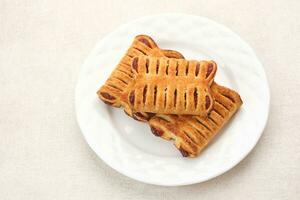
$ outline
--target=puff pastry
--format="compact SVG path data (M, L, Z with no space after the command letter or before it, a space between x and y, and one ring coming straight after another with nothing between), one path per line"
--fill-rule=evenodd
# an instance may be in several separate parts
M151 128L152 133L157 136L161 137L167 140L174 140L174 143L184 157L194 157L198 155L208 144L220 130L232 117L243 103L238 93L234 91L224 87L220 86L215 83L213 83L211 87L215 102L212 110L206 118L198 116L178 115L165 115L161 114L153 117L149 120L149 124Z
M133 113L130 107L127 102L127 98L124 98L124 96L128 91L133 80L133 76L131 68L133 57L141 55L149 55L158 57L185 58L178 51L160 49L157 45L152 38L146 35L139 35L135 37L133 42L125 54L103 86L97 91L98 97L105 103L115 107L124 107L124 111L129 115L135 118L135 119L144 121L149 119L153 115L149 113L141 113L137 112Z
M210 86L213 81L217 68L216 62L210 61L200 61L160 57L140 56L134 58L132 62L132 69L134 73L134 84L132 85L132 89L128 95L128 101L135 111L156 113L169 114L184 114L206 116L213 106L213 99L210 90Z

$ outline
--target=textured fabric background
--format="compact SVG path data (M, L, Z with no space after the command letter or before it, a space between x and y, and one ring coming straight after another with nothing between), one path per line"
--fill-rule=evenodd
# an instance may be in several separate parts
M300 199L300 82L300 1L260 0L247 1L233 0L222 1L210 0L183 0L161 1L145 0L112 1L98 0L89 1L77 0L19 0L1 0L0 5L0 175L0 200L32 199L36 200L59 199L151 199L156 200L193 199L273 199ZM84 140L76 123L74 108L74 89L79 70L84 60L97 42L106 35L122 24L138 17L161 12L180 12L205 16L225 25L235 31L253 47L266 70L271 89L271 101L270 116L264 134L251 154L233 169L223 175L204 183L181 187L161 187L144 184L130 179L118 173L107 166L94 154Z

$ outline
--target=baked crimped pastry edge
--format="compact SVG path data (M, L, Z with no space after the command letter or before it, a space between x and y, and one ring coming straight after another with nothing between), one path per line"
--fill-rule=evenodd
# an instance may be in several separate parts
M174 144L179 150L184 157L194 157L200 154L200 153L213 139L226 124L231 120L233 115L236 113L243 103L238 93L228 88L219 85L214 82L212 85L213 95L215 98L216 102L213 109L210 114L206 118L202 118L198 116L159 115L153 116L149 121L149 125L153 134L167 140L174 140Z

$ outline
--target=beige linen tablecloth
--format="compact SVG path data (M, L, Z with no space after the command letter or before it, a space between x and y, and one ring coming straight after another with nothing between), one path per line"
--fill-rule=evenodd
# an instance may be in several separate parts
M95 0L91 1L75 0L54 0L50 1L36 0L1 0L0 5L0 182L0 200L32 199L36 200L57 199L151 199L156 200L195 199L244 199L284 199L295 200L300 198L300 65L300 1L258 0L251 1L229 0L225 1L209 0L185 0L161 1L144 0L118 1ZM181 187L161 187L144 184L130 179L111 169L94 154L83 138L76 122L74 107L74 88L81 64L99 40L122 24L138 17L163 12L180 12L205 16L225 25L237 33L252 46L265 68L271 89L271 99L270 116L264 134L253 151L236 167L223 175L204 183Z

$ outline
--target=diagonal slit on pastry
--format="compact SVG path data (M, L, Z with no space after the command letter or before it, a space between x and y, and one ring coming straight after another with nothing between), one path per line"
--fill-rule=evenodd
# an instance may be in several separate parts
M210 90L210 86L213 81L217 68L216 62L210 61L199 61L160 57L140 56L134 58L132 62L132 69L134 76L134 83L128 95L128 101L133 110L145 112L164 114L183 114L205 116L209 113L213 105L213 98Z
M207 117L202 117L194 115L164 115L162 114L156 115L149 120L150 127L153 134L167 140L174 140L174 144L180 151L184 157L194 157L198 155L208 144L220 130L232 117L235 114L242 104L242 101L238 93L232 90L225 87L219 85L214 82L211 87L212 93L215 100L212 110Z
M123 107L126 114L137 120L147 122L149 125L153 134L167 140L173 140L175 145L184 157L196 157L205 148L214 137L239 109L242 104L242 101L238 93L228 88L221 86L214 82L210 85L212 98L214 102L211 110L207 117L203 117L195 115L156 114L148 112L137 112L132 110L129 104L128 96L134 84L134 73L131 67L134 57L144 56L146 55L154 57L164 57L180 59L184 58L180 53L176 51L160 49L150 37L145 35L140 35L135 37L134 41L126 53L103 86L97 91L99 98L105 102L105 103L115 107Z

